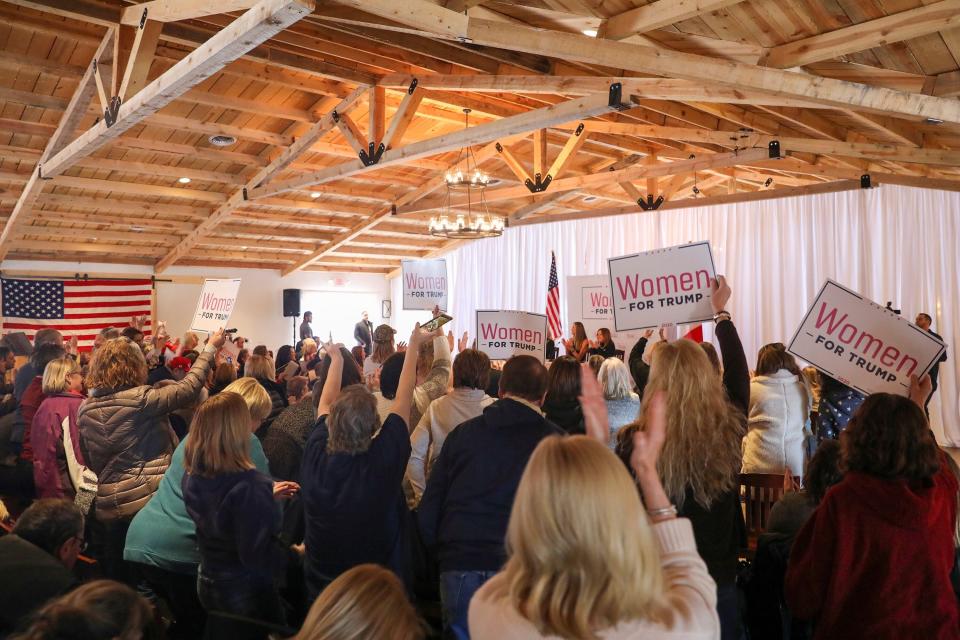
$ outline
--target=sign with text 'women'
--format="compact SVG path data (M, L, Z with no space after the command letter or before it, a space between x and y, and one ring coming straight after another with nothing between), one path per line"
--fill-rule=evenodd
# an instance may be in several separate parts
M711 281L715 276L715 268L709 242L699 242L609 259L608 267L616 331L622 331L657 327L663 325L694 323L712 319L711 294Z
M946 350L942 342L897 314L828 279L819 293L790 343L788 351L832 377L865 394L880 392L908 395L911 375L923 376Z
M204 283L190 327L191 330L212 333L221 328L226 328L235 305L241 280L237 279L205 279Z
M442 310L447 310L447 290L448 278L445 258L431 260L402 260L403 302L403 310L432 310L436 305Z
M477 349L486 353L491 360L505 360L515 355L532 355L544 362L547 333L547 317L543 315L519 311L501 311L477 310Z

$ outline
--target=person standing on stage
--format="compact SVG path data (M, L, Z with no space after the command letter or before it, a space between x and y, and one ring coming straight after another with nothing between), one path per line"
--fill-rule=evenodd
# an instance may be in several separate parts
M314 334L311 326L312 320L312 311L306 311L303 317L303 321L300 326L299 331L299 336L301 341L314 338Z
M924 406L925 411L929 418L929 411L928 407L933 395L936 391L938 387L938 377L940 364L947 361L946 350L943 355L932 367L929 372L932 387L932 391L925 401ZM928 332L942 342L943 340L941 336L931 330L932 320L931 316L925 313L919 313L915 320L915 324L921 329Z
M362 320L355 325L354 334L357 344L363 346L367 355L371 354L373 350L372 340L373 326L369 320L367 311L362 311Z

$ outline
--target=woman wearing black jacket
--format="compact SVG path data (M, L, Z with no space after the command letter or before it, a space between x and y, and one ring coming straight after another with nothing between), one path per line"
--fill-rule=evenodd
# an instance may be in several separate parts
M244 377L251 377L257 380L270 395L272 407L270 413L256 432L257 437L262 441L265 437L273 421L289 404L285 386L275 381L275 369L272 358L267 356L253 355L246 361Z
M739 548L745 543L745 528L739 502L739 471L741 467L741 442L744 434L749 403L749 371L742 345L729 313L724 308L732 293L721 275L713 284L712 302L716 324L715 333L719 342L724 367L722 382L703 349L687 339L657 345L649 368L640 367L644 385L643 402L661 390L667 394L668 429L658 468L664 486L679 515L691 519L698 550L718 587L718 609L723 640L736 638L738 625L737 596L735 581ZM617 452L629 467L634 433L644 427L645 418L642 412L639 421L618 432ZM633 351L642 355L642 345ZM635 364L631 353L631 369Z

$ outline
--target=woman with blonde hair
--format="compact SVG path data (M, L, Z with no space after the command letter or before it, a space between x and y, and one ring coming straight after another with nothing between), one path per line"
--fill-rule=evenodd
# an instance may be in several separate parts
M421 640L424 636L424 627L415 610L409 601L400 580L390 571L377 565L363 564L350 569L331 583L314 602L299 633L291 640Z
M170 633L171 637L196 638L202 635L206 615L198 599L196 586L200 557L196 541L196 526L187 511L183 498L184 456L186 446L192 436L188 434L175 450L168 468L154 497L134 518L127 533L124 555L126 561L133 563L139 578L148 585L155 595L166 601L174 617ZM253 433L269 413L271 405L268 393L253 378L241 378L228 386L222 393L234 393L242 397L248 408L248 440L251 459L258 471L269 474L268 462L260 443ZM274 496L287 497L297 488L295 483L274 483Z
M632 382L630 372L626 364L617 358L606 358L600 367L598 379L602 389L609 418L610 436L610 447L614 446L617 432L625 426L634 422L638 417L640 410L640 398L632 389Z
M86 464L98 477L96 517L103 524L104 538L100 559L105 576L132 580L122 562L126 533L132 518L152 497L169 465L177 441L170 425L169 414L195 403L203 387L216 353L226 340L222 329L214 333L183 380L161 388L146 386L147 366L141 348L123 338L106 341L94 354L86 380L90 395L78 410L79 431Z
M749 398L749 374L743 348L729 314L724 308L731 292L721 275L713 283L711 300L715 312L716 332L723 360L723 378L718 377L706 354L698 344L688 340L658 344L652 355L651 366L642 401L645 405L656 392L664 392L668 411L666 439L657 467L668 496L682 515L692 522L698 550L717 585L718 608L724 640L738 637L737 592L735 582L739 549L745 542L745 529L739 499L739 474L742 460L741 447ZM647 427L647 415L644 411L636 423L622 429L618 435L617 452L626 465L632 456L633 435Z
M657 474L658 455L666 436L666 393L652 393L645 407L646 429L635 432L630 464L641 490L643 503L630 476L606 445L608 430L604 401L597 381L585 370L583 385L584 409L591 436L549 437L540 443L526 466L513 505L507 535L508 560L503 570L487 582L474 596L469 611L470 635L475 640L554 638L577 640L660 638L716 638L720 629L715 607L715 586L697 550L690 521L678 517Z
M200 559L197 589L200 601L207 612L216 611L276 624L283 624L285 616L276 585L276 576L285 568L290 548L280 542L281 517L274 501L274 483L268 476L257 469L250 456L250 412L241 395L225 390L206 402L197 412L184 448L184 466L186 473L182 481L183 496L187 511L196 526L196 536ZM206 634L219 637L221 618L208 618ZM251 629L248 636L236 629L233 637L263 637Z
M276 382L275 375L275 367L272 357L260 355L253 355L246 361L243 377L254 379L267 391L271 400L271 411L261 425L257 432L257 437L261 439L265 438L270 426L275 419L288 405L288 401L285 388L281 383Z
M81 451L77 417L79 407L83 400L83 376L75 360L68 356L50 361L43 372L42 389L45 398L34 415L31 434L34 457L33 462L33 474L37 498L66 498L72 500L77 493L71 478L64 442L64 426L68 426L72 457L82 466L84 458Z

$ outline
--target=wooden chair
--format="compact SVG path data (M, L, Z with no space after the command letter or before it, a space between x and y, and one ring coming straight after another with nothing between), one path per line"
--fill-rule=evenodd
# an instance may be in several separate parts
M784 495L784 474L740 474L741 499L743 503L747 537L746 556L751 557L755 551L758 537L766 531L770 511L774 504ZM799 485L799 477L794 479Z

